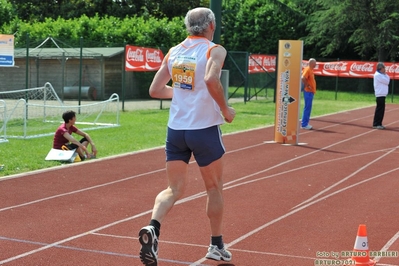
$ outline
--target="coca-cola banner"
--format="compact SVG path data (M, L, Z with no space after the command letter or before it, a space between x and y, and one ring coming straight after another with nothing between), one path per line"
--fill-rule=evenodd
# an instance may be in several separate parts
M378 62L351 61L337 61L335 62L318 62L314 70L315 75L328 76L332 76L356 78L373 78L373 76L376 71L376 66ZM385 62L384 63L386 67L386 72L390 77L392 79L399 79L399 64L395 63ZM307 61L303 61L303 67L307 65Z
M332 62L318 62L314 70L315 75L323 76L327 76L357 78L372 78L376 70L376 66L378 62L352 61L336 61ZM276 56L270 55L256 55L252 54L249 58L249 74L256 73L275 72L276 66ZM399 79L399 63L384 62L386 68L386 72L390 77L392 79ZM308 65L308 61L304 60L302 62L302 69Z
M147 48L127 45L126 47L125 62L125 71L142 71L140 72L149 71L157 71L160 67L164 56L161 50L151 48Z
M276 70L276 56L270 55L255 54L251 54L249 57L249 68L248 72L251 74L252 73L275 72Z

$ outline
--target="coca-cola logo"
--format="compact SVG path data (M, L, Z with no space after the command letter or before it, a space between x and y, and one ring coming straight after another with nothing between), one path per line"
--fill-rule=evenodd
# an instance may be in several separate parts
M162 63L164 57L162 51L158 49L149 48L132 46L126 46L125 62L126 66L125 67L126 71L155 71L159 69Z
M358 63L355 62L351 65L350 69L351 71L366 72L373 72L374 70L374 63Z
M325 69L323 70L336 71L346 71L347 69L347 62L338 62L336 63L325 63L323 68Z
M386 66L386 73L392 73L399 74L399 65L397 64L393 64L389 66Z
M266 66L275 66L276 64L276 58L265 57L263 61L263 65Z
M151 53L148 49L146 52L146 56L147 62L151 62L158 63L162 62L161 55L160 57L160 52L156 50L152 52Z
M274 56L251 56L249 59L249 65L250 67L263 66L263 67L274 66L276 65L276 57Z
M262 57L251 57L249 62L249 66L254 66L263 64L262 63Z
M131 61L145 62L144 61L144 55L143 50L139 49L133 50L129 48L127 54L127 59Z

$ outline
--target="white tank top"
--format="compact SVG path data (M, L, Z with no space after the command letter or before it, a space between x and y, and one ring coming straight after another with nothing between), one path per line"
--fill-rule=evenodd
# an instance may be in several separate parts
M216 47L216 44L203 37L189 36L180 44L170 49L168 56L168 68L172 79L173 95L170 110L168 125L171 129L180 130L190 130L207 128L216 125L224 124L224 120L220 112L220 108L209 93L206 85L204 81L205 72L207 61L210 55L211 48Z

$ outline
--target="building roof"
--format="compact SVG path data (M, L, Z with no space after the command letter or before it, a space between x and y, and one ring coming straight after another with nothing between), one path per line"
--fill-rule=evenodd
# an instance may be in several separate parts
M54 59L66 57L75 57L80 58L81 48L45 48L37 47L35 48L29 48L29 57L34 57ZM113 57L120 54L124 52L124 47L108 47L104 48L98 47L100 48L82 48L82 57L87 58L92 58L107 57L105 58ZM14 58L26 58L27 53L26 48L18 48L20 49L15 49L14 54Z

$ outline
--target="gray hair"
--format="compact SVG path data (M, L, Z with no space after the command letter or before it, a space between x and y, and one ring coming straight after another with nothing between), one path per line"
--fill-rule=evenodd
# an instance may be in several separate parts
M376 69L378 70L382 70L380 69L385 68L385 66L382 62L378 62L380 63L377 63Z
M196 8L188 11L185 17L184 22L187 30L190 35L199 36L197 35L202 35L206 30L209 27L210 23L214 23L216 27L215 20L215 16L212 10L205 8L201 7L203 8Z

